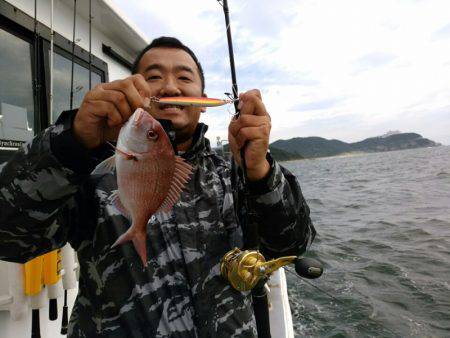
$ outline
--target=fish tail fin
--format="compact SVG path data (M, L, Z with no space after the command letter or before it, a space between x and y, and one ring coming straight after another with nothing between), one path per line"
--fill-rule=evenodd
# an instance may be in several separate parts
M135 236L134 232L130 232L129 230L123 234L112 244L111 248L113 248L121 244L123 244L129 241L133 240L134 236Z
M127 231L119 237L116 241L111 247L112 248L113 248L121 244L123 244L129 241L132 241L137 252L141 259L144 266L147 267L147 259L146 236L146 232L144 231L140 232L132 231L134 232Z
M147 255L146 236L146 232L141 232L143 233L136 233L132 240L135 248L137 252L141 259L144 266L147 267L148 264L147 259Z

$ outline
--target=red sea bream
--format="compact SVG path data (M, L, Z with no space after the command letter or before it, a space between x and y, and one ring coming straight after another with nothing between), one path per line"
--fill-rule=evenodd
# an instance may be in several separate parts
M180 157L176 156L170 141L161 124L143 109L137 109L121 129L118 139L115 155L111 158L106 160L101 166L116 166L118 190L112 196L113 203L120 212L130 219L131 225L129 229L116 240L112 247L131 240L144 265L147 266L146 228L150 217L159 211L168 212L178 200L181 192L188 180L193 168Z

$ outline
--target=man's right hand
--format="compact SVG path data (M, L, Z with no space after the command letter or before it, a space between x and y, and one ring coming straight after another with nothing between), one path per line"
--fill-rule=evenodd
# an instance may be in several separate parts
M144 106L144 99L150 97L150 90L143 76L139 74L135 74L125 79L100 84L86 94L73 122L73 132L76 139L79 142L87 149L91 149L99 146L106 141L113 141L117 139L121 127L133 113L138 108Z

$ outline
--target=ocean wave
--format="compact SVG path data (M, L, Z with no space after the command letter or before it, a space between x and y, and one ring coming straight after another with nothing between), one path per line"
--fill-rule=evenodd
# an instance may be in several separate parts
M313 198L311 199L307 199L307 203L310 204L320 205L324 205L321 199L317 198Z
M293 311L296 327L304 329L299 336L325 337L373 337L450 337L450 322L448 314L450 307L450 185L450 147L440 147L431 151L415 150L394 152L389 154L374 154L363 159L347 158L345 162L335 159L323 161L302 161L296 170L303 183L302 188L306 199L310 195L311 214L318 232L312 255L324 263L325 273L314 284L336 296L341 302L334 302L317 290L295 280L288 285L297 291L291 296L305 305Z
M436 174L436 177L439 178L450 178L450 173L443 171L444 172L440 172Z

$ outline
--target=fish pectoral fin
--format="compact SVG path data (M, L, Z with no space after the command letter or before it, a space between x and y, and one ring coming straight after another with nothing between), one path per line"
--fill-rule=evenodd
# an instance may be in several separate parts
M120 199L118 192L118 190L115 190L110 197L111 201L111 204L124 216L129 220L131 221L131 217L129 213L125 207L123 205Z
M181 192L184 188L189 179L192 172L192 166L185 162L183 158L176 156L175 159L175 167L174 174L172 178L172 182L166 197L158 211L161 211L167 213L171 210L174 204L179 200Z
M111 142L110 141L106 141L106 145L107 144L113 148L115 150L116 150L116 146Z
M116 147L115 149L117 153L123 156L128 160L132 160L137 161L138 159L138 155L128 151L121 150L120 148Z
M118 153L124 156L128 159L132 159L136 161L138 160L138 156L135 154L131 152L129 152L122 150L113 144L109 141L106 141L106 143L110 146Z
M167 197L163 202L159 208L155 213L155 215L160 214L165 215L169 215L172 208L175 203L172 203L167 200Z
M115 155L112 156L106 159L96 166L96 167L92 172L91 174L96 174L98 175L108 173L114 170L115 168Z

